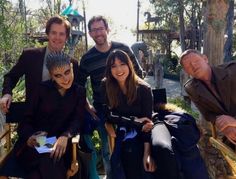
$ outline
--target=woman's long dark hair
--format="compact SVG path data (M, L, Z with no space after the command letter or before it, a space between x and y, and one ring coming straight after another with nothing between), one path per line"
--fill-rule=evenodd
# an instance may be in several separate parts
M129 74L126 80L125 85L127 90L126 93L128 104L132 104L136 98L137 96L137 87L139 80L141 80L136 74L132 63L127 53L121 50L117 49L114 49L109 55L107 59L105 75L106 83L106 93L110 107L113 108L118 106L119 102L119 94L121 90L117 81L112 75L111 71L112 65L114 65L116 59L120 59L119 60L127 65L129 69Z

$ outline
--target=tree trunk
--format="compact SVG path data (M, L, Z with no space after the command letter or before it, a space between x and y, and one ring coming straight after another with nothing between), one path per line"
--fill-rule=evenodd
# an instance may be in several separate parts
M234 15L234 0L230 0L229 2L229 6L227 14L227 25L225 35L226 33L226 40L224 48L224 61L226 62L231 60L232 58L232 52L233 36L233 31Z
M182 52L185 51L186 47L185 38L185 33L186 35L185 30L184 21L185 23L184 18L184 14L183 16L184 12L184 6L182 0L179 0L179 19L180 31L179 35L180 34L179 36L181 45L181 48Z
M208 57L210 65L211 64L215 64L213 65L222 64L223 62L224 54L223 56L224 45L225 41L224 36L226 25L226 14L228 10L228 1L226 0L209 0L206 2L205 15L205 26L206 32L205 30L204 36L203 53Z

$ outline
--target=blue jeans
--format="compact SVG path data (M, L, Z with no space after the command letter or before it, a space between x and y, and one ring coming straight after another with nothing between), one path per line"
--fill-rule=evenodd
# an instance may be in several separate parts
M91 151L92 156L91 159L89 166L89 179L99 179L99 176L97 172L97 167L96 169L97 165L96 166L97 162L97 159L96 150L93 143L92 138L92 136L88 134L84 134L82 135L86 144L89 149L91 149L92 153Z
M99 134L101 141L102 145L101 149L103 161L103 163L106 175L106 179L112 179L111 175L111 171L110 156L108 140L108 137L107 132L105 128L105 114L103 112L96 109L97 111L97 116L99 117L100 121L99 126L98 124L97 130Z

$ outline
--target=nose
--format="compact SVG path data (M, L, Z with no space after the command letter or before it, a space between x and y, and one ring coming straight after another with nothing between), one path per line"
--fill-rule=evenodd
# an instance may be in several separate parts
M65 83L69 81L69 75L63 75L63 80Z
M117 69L118 72L122 71L122 66L120 65L118 65L116 69Z

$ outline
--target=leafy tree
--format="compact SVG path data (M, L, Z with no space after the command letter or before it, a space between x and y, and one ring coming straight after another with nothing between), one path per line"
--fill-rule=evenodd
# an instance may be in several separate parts
M200 48L199 44L201 43L201 39L199 39L199 37L201 29L201 23L202 19L201 12L201 5L202 5L201 1L197 0L164 0L150 0L150 1L153 5L155 10L155 14L158 16L161 21L160 23L159 21L159 29L167 29L171 31L173 33L177 31L179 32L179 37L181 49L183 51L187 48ZM185 33L188 32L189 34Z

